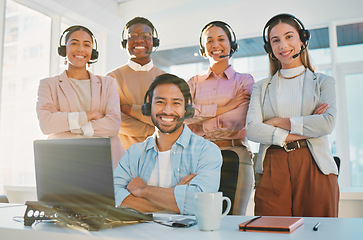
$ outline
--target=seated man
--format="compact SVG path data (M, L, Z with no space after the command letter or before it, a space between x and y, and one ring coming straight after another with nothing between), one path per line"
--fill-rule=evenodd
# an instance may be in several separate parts
M153 212L166 210L182 214L194 214L194 193L199 192L217 192L219 188L222 159L220 149L214 144L195 134L183 123L184 119L193 116L194 110L188 102L191 98L189 87L183 79L171 74L162 74L154 80L145 96L145 103L142 110L144 115L150 115L153 123L156 127L155 133L143 142L132 145L123 156L114 172L115 196L117 206L128 207L144 212Z

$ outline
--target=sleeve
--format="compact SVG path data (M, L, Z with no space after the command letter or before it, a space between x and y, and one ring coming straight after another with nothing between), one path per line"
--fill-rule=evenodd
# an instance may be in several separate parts
M116 206L120 206L123 201L127 196L131 194L127 189L127 184L131 181L132 177L130 165L130 147L123 156L119 162L113 173L114 177L114 182L115 200Z
M94 136L101 137L108 137L112 136L117 135L121 124L120 107L120 102L118 92L118 87L116 82L113 78L107 77L109 84L104 84L103 88L106 87L106 91L102 90L102 94L106 96L101 96L101 99L106 99L103 104L106 104L104 112L104 117L100 119L91 121L92 126L94 130Z
M286 138L289 133L289 131L268 125L263 123L264 119L263 118L261 95L263 92L264 81L260 81L255 83L253 89L250 102L249 107L247 114L246 122L247 138L252 141L264 144L271 144L275 145L282 146Z
M303 118L302 116L299 116L295 117L290 117L291 128L290 133L292 134L303 135Z
M154 126L150 117L148 116L143 115L141 110L142 106L143 105L139 105L133 104L131 110L131 116L140 121L153 127Z
M205 105L199 105L195 103L195 102L196 83L198 76L195 76L190 79L187 82L189 86L191 94L193 101L193 106L195 110L195 113L193 119L188 120L187 123L193 123L197 122L202 121L206 118L215 117L216 115L218 105L217 104Z
M60 112L59 109L58 96L56 96L56 92L51 90L52 89L49 83L50 79L44 79L40 81L38 92L38 96L36 105L36 109L40 127L43 134L47 135L51 134L56 133L66 132L70 130L70 127L68 121L68 112ZM58 111L59 112L52 113L48 111L40 109L45 103L51 103L55 105Z
M179 209L181 214L185 214L194 215L194 194L198 192L217 192L219 188L222 162L222 157L220 149L212 143L206 142L205 146L202 149L199 156L197 168L196 175L192 180L189 185L177 185L174 190L174 195Z
M317 84L319 84L320 98L318 104L323 103L328 103L329 107L324 114L303 116L303 124L302 135L308 137L319 137L330 134L333 131L337 112L336 100L335 79L329 76L323 75L325 77Z
M131 116L125 114L121 112L122 118L121 125L119 129L119 133L130 136L143 137L147 137L153 132L154 126L152 123L151 118L143 115L141 111L141 105L137 105L131 104ZM122 88L122 78L118 79L113 71L110 73L106 74L114 79L115 79L118 91L120 108L122 104L126 104L126 98Z

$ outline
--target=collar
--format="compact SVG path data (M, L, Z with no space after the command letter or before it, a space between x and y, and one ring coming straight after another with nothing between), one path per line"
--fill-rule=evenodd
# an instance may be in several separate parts
M148 63L144 65L143 66L129 59L128 64L129 67L135 71L149 71L153 68L154 64L153 66L153 62L152 60Z
M228 80L229 80L233 77L236 72L233 68L232 65L229 65L225 71L221 73L225 75ZM216 76L214 72L213 72L211 68L210 67L205 75L202 75L201 80L206 80L213 74L215 76Z
M283 76L288 77L296 76L297 75L304 71L305 71L305 67L306 66L302 65L301 66L293 68L287 69L280 69L280 72Z
M184 127L182 132L178 139L177 140L172 146L172 148L176 145L174 144L180 145L184 148L186 148L188 146L192 132L191 131L185 123L184 122L183 127ZM148 138L147 143L146 150L154 149L157 153L158 149L158 148L156 144L156 130L153 135Z

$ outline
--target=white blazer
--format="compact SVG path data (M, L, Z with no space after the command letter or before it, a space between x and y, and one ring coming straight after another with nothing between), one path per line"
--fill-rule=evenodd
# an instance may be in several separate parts
M315 161L322 172L327 175L331 173L338 175L338 170L332 155L328 139L328 135L333 131L337 111L336 104L335 81L333 77L318 73L314 73L307 69L303 84L302 114L303 118L303 136L311 137L307 141L308 147ZM278 128L262 123L265 121L275 117L279 117L277 107L277 73L271 78L267 78L263 80L256 82L254 86L247 115L246 124L247 135L248 139L260 143L256 166L256 173L263 173L263 161L265 157L266 151L272 144L277 145L281 145L274 140L275 130L279 131ZM329 103L329 108L325 113L320 115L312 115L313 111L321 103Z

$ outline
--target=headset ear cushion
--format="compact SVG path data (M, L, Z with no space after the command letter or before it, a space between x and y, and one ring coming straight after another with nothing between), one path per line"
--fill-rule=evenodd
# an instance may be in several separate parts
M93 49L92 52L91 56L91 60L94 60L98 58L99 54L97 50L95 49Z
M153 37L153 47L159 47L160 41L158 38Z
M121 44L124 49L126 49L127 44L127 40L125 39L121 41Z
M266 42L264 46L265 51L268 53L272 53L272 51L271 46L269 42Z
M148 103L144 103L141 107L142 114L145 116L151 116L151 103L147 102Z
M231 42L231 49L230 54L233 54L237 51L238 47L238 43L236 42Z
M186 112L184 117L187 118L192 118L194 116L195 110L192 106L193 105L188 104L186 107Z
M306 43L310 38L310 31L305 29L303 29L299 30L300 41L301 40L305 45Z
M59 46L58 49L58 55L62 57L66 57L66 46L62 45L63 46Z

